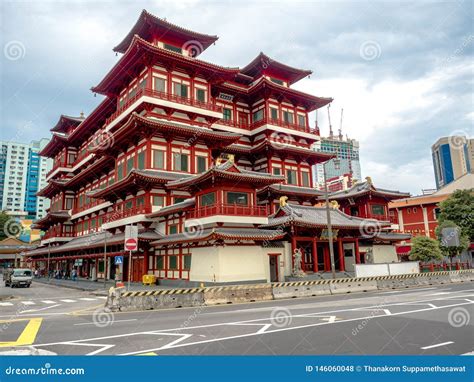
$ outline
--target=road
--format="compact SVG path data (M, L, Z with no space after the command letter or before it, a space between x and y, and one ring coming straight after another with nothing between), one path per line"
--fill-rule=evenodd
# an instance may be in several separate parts
M31 343L34 348L59 354L102 355L116 354L125 355L197 354L224 355L255 354L339 354L343 355L362 354L468 354L474 351L474 283L462 283L420 288L352 294L229 305L134 312L106 312L101 297L67 289L35 284L28 290L15 289L13 293L19 294L15 300L0 300L0 352L13 344L27 346ZM35 294L30 299L29 291Z

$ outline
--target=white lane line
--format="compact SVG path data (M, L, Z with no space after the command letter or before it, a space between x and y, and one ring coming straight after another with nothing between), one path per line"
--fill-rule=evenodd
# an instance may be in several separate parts
M440 293L427 294L427 296L432 296L445 295L454 293L456 292L438 292Z
M455 343L453 341L449 341L447 342L441 343L428 346L422 347L420 348L423 350L439 347Z
M79 300L86 301L95 301L98 299L94 298L79 298Z
M0 302L0 306L12 306L13 304L9 302Z
M66 299L61 299L60 301L68 303L78 302L76 300Z
M120 322L124 322L137 321L137 319L126 319L122 320L118 320L110 321L110 325ZM74 326L91 325L97 325L97 323L93 322L88 322L84 323L80 323L74 324Z
M57 304L55 305L50 305L46 307L37 309L33 309L25 310L19 313L22 314L34 312L42 311L56 307L61 305L62 304Z
M107 297L105 296L97 296L97 298L102 299L107 299Z
M56 304L56 302L51 300L42 300L41 302L45 303L46 304Z
M394 313L390 316L384 315L370 315L366 317L360 317L348 319L337 320L332 323L323 322L284 328L268 331L259 334L266 334L290 330L294 330L325 325L332 325L345 322L361 321L367 318L383 318L428 311L436 309L444 309L456 306L470 305L472 303L460 303L433 308L428 308ZM97 337L75 340L65 341L67 342L82 343L89 341L95 341L114 338L120 338L134 335L149 334L163 334L175 331L180 331L184 328L172 328L160 330L159 332L152 331L133 332L122 334ZM266 317L257 319L233 322L222 322L213 324L199 325L187 327L186 330L195 329L216 327L226 325L248 323L262 321L269 321L272 317ZM200 342L196 342L184 344L179 344L173 347L191 346L201 343L205 343L228 340L231 339L248 337L256 335L254 332L248 334L217 338ZM66 342L60 342L40 343L35 345L35 347L64 344ZM334 311L324 312L319 312L319 314L352 311L356 310L353 308ZM148 349L136 352L123 354L121 355L129 355L142 352L151 351L154 349ZM446 297L431 300L450 300L450 298ZM288 317L301 317L306 315L291 315ZM398 304L386 304L389 306ZM159 350L162 348L154 348ZM371 306L375 308L376 306Z
M382 292L377 294L386 294L403 293L410 293L421 291L423 291L437 289L439 288L431 287L433 288L424 288L405 290L397 290L386 292Z
M22 304L27 305L35 305L35 302L31 301L21 301Z
M468 352L460 355L469 356L474 356L474 351L470 351L472 352Z

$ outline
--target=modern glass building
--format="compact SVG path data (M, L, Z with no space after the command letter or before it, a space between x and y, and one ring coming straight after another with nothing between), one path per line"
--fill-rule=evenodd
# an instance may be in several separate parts
M47 158L40 157L39 152L49 141L48 139L42 139L39 141L33 141L28 144L5 141L0 141L0 209L6 211L10 214L21 218L34 219L40 218L44 216L49 205L49 200L45 198L35 196L39 189L46 184L46 179L47 173L52 169L52 160Z
M441 137L432 147L432 154L436 186L438 189L450 183L464 175L473 171L474 159L474 139L470 139L464 136L451 136L449 137Z

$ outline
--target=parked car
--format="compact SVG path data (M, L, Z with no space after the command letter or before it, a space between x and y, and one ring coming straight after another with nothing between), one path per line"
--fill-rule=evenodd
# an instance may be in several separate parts
M32 280L33 273L30 269L22 268L14 268L16 269L9 268L11 269L5 269L3 274L3 278L6 287L10 286L11 288L16 287L23 286L30 287Z

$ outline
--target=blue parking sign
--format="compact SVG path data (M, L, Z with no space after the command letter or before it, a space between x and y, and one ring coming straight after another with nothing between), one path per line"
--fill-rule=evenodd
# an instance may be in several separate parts
M123 256L117 256L113 259L115 259L114 261L115 265L118 265L123 264Z

